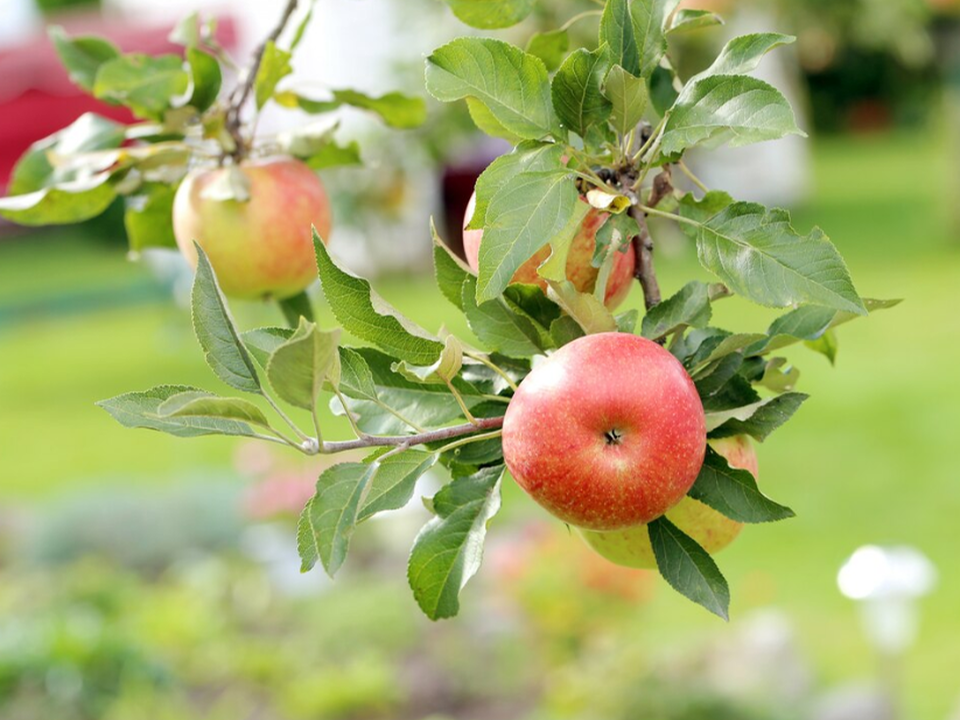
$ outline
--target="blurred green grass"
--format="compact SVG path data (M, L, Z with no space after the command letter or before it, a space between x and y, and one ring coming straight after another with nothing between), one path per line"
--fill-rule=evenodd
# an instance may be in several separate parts
M733 588L733 617L776 604L797 622L800 640L826 683L873 674L875 666L858 625L854 606L836 592L835 573L845 558L861 543L909 543L929 555L941 571L940 588L925 603L920 640L908 659L906 693L913 718L944 718L956 699L956 639L960 634L960 573L956 568L956 518L960 513L960 479L952 451L960 428L960 386L953 371L960 358L960 321L955 291L960 287L960 234L954 224L950 158L938 133L825 139L814 143L815 192L809 203L794 214L798 230L819 223L845 254L862 295L904 298L903 306L841 328L838 367L801 348L790 356L803 370L799 388L814 395L786 430L772 437L760 450L762 485L775 498L792 506L799 517L777 526L748 529L734 547L718 558ZM13 242L0 242L0 343L0 496L6 502L44 499L95 482L158 483L231 463L236 440L215 438L180 440L155 433L125 430L92 404L101 398L166 382L192 383L213 390L224 390L206 369L190 331L188 313L167 302L151 302L152 285L145 268L129 264L117 249L89 243L67 229ZM638 644L696 643L717 628L716 620L663 588L636 629ZM443 323L459 333L463 323L427 279L391 278L376 283L380 293L431 330ZM666 293L676 289L693 274L706 278L688 245L676 244L663 248L657 261ZM740 330L764 329L774 313L732 299L718 305L715 323ZM243 327L280 323L271 309L248 305L234 308ZM115 291L113 304L93 312L77 312L76 292ZM51 295L61 297L63 313L30 312ZM514 488L506 502L535 511ZM345 424L333 419L327 437L346 436ZM334 324L328 310L320 311L323 324Z

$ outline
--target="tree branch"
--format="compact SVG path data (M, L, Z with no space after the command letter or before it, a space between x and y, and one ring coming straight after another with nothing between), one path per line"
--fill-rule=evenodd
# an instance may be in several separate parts
M250 95L262 62L267 45L271 41L276 43L296 9L299 0L289 0L278 23L267 37L260 44L255 51L252 63L246 71L242 81L231 94L225 122L227 131L233 139L235 147L231 154L237 162L246 155L246 144L242 134L241 125L241 112Z
M502 416L492 418L477 418L475 422L406 436L366 436L357 440L324 442L321 447L320 452L330 454L349 450L373 447L391 446L408 448L413 446L465 436L484 430L491 430L501 428L504 420Z
M663 199L673 192L672 175L668 164L654 180L649 199L645 206L634 203L628 211L637 224L639 231L632 241L636 258L635 277L640 283L643 290L645 306L648 311L662 300L661 293L655 272L653 256L654 244L648 228L645 208L653 208Z
M635 278L640 282L643 291L645 307L647 311L661 302L661 294L654 267L653 260L654 245L646 221L646 214L636 205L630 208L630 214L638 224L639 232L632 240L636 258Z

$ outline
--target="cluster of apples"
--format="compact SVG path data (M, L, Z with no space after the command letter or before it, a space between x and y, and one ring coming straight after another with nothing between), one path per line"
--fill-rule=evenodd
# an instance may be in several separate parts
M589 546L613 563L635 568L657 567L646 524L663 515L711 554L723 549L737 537L743 525L687 495L702 468L707 444L704 409L693 382L680 362L659 344L628 333L603 333L586 336L567 344L538 365L523 380L507 408L503 429L503 451L506 464L517 483L549 513L577 528ZM598 272L591 264L597 230L607 217L591 209L572 244L566 274L580 291L592 291ZM734 467L757 475L757 456L748 436L711 440L710 445ZM617 256L606 291L606 306L614 308L630 291L636 261L633 248ZM536 270L550 252L547 246L517 271L512 281L544 285ZM469 264L475 272L483 230L464 230L464 249ZM466 229L475 202L472 197L464 223Z

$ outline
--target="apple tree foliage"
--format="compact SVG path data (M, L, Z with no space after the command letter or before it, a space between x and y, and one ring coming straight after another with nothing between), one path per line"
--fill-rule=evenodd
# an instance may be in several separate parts
M180 384L120 395L100 404L122 424L188 437L223 433L283 444L310 455L366 449L364 460L337 464L324 471L300 518L297 539L304 572L319 563L332 577L346 560L352 535L367 519L410 503L418 477L440 465L452 479L426 504L433 515L413 542L407 577L418 605L433 620L458 614L461 590L480 567L486 531L498 512L505 469L499 434L505 408L534 360L585 334L614 331L639 334L664 345L688 370L703 401L709 438L747 434L761 443L795 413L808 396L794 390L798 372L776 352L800 342L834 361L838 325L895 303L861 298L838 251L822 231L797 232L788 213L705 188L683 163L688 149L743 145L802 133L781 92L751 75L766 54L794 38L769 32L732 39L708 68L684 81L676 73L668 49L669 36L720 22L712 13L678 8L679 0L605 0L595 45L571 48L565 28L534 34L524 48L473 33L440 46L426 58L425 89L440 102L465 102L478 129L514 144L514 150L493 161L476 182L476 209L469 227L485 230L476 275L448 249L431 225L436 282L453 310L462 312L479 345L420 327L387 304L367 282L339 267L318 237L315 243L319 285L341 329L321 330L303 296L286 309L291 327L237 328L202 248L192 296L193 324L213 374L244 396L226 397ZM74 222L99 213L118 195L125 197L132 246L173 245L169 227L171 191L193 156L218 152L226 163L246 151L236 123L244 95L220 93L222 54L208 26L192 16L175 31L185 56L124 55L103 40L52 35L73 79L95 96L128 106L145 121L127 128L90 114L34 147L16 167L11 197L0 201L0 214L26 224ZM284 48L277 44L282 25L261 49L249 88L258 110L269 102L321 114L349 104L378 113L392 127L413 127L424 117L423 101L393 93L378 98L343 89L317 100L282 89L303 24ZM677 591L722 617L728 616L729 587L711 556L664 517L651 522L649 532L660 572ZM753 477L709 450L690 495L740 523L765 523L790 518L793 511L761 493ZM717 283L692 282L662 299L653 266L652 215L677 223ZM590 205L608 214L592 261L600 269L594 292L579 293L564 275L570 242ZM355 145L338 145L331 130L308 127L277 139L269 149L303 158L316 169L360 160ZM645 306L613 315L602 302L614 255L634 244ZM517 24L531 12L534 0L446 0L456 17L476 29L493 30ZM711 325L712 305L733 293L785 312L764 332L729 331ZM549 288L510 283L518 268L547 243L553 252L538 270ZM323 439L323 412L347 416L357 438L343 442ZM287 416L282 403L309 411L313 426L306 431ZM683 193L671 180L683 172L699 190ZM341 330L360 344L343 344Z

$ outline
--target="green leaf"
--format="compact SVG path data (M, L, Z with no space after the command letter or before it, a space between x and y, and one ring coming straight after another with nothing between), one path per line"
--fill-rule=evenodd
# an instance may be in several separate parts
M463 345L454 335L448 335L445 339L443 348L438 359L430 365L411 365L405 361L401 361L392 366L393 370L412 382L446 384L451 382L459 374L463 364Z
M407 505L412 497L418 479L436 464L437 454L418 450L407 450L401 453L391 456L380 462L378 467L374 475L367 494L357 515L357 523L362 522L377 513L401 508Z
M602 45L591 53L582 47L569 55L558 70L551 85L551 93L554 107L558 117L565 127L585 138L589 126L605 122L611 115L613 105L601 91L603 82L612 65L612 56L607 45Z
M635 220L626 213L611 214L597 231L595 248L592 260L592 266L600 268L609 255L608 250L615 241L620 248L624 248L637 232L637 225Z
M720 413L707 413L706 420L709 438L719 438L747 434L761 442L775 430L789 420L809 396L802 393L786 393L751 405Z
M641 335L649 339L655 340L666 336L684 327L702 328L708 326L712 313L709 295L709 286L705 283L692 281L671 297L650 309L643 319Z
M262 109L273 96L279 82L292 72L291 59L291 53L277 47L273 40L268 40L264 49L263 56L254 81L254 92L257 109Z
M679 213L681 217L702 224L736 202L728 193L721 191L710 191L699 200L691 193L685 194L679 203ZM694 239L696 239L695 231L689 229L690 225L683 225L682 229Z
M661 142L661 151L664 156L676 155L695 145L713 148L726 144L735 147L780 138L790 134L805 135L797 126L792 108L780 92L763 81L743 75L712 75L687 84L670 112Z
M362 355L357 351L350 348L341 347L339 350L341 367L340 390L351 397L362 399L377 400L377 389L371 369Z
M704 463L689 495L736 521L747 523L762 523L782 520L796 516L791 509L773 501L760 492L753 475L748 471L731 467L725 458L708 446Z
M715 274L734 291L761 305L777 307L808 303L826 306L863 315L866 310L850 279L849 273L838 251L820 229L816 228L806 236L799 235L791 226L789 213L781 209L767 210L759 204L736 202L696 227L696 240L701 264Z
M725 386L738 372L743 364L744 359L742 353L730 353L715 361L693 376L694 383L701 398L705 403L713 395L721 391Z
M151 56L134 52L106 62L99 68L93 88L93 93L97 98L125 105L140 117L162 121L165 112L174 106L176 100L188 91L190 84L190 76L184 68L183 59L176 55Z
M521 173L507 181L492 199L486 213L483 241L480 246L477 297L479 304L493 299L502 293L518 269L542 247L564 231L577 208L578 194L576 187L563 173L554 172Z
M793 390L798 382L800 375L799 369L789 364L786 358L771 358L766 364L763 374L759 380L755 381L759 385L777 393L781 393Z
M301 572L310 571L319 559L330 578L334 576L345 560L351 538L357 524L359 508L377 467L376 463L341 463L328 468L319 476L316 495L308 502L299 519L297 535L299 553L302 561Z
M185 54L189 68L192 87L191 95L187 105L192 106L201 113L210 108L216 101L220 91L222 82L222 74L219 62L209 53L190 47Z
M600 23L600 43L607 43L613 52L615 61L630 73L648 79L658 65L667 48L665 25L667 20L679 3L679 0L607 0Z
M271 427L268 420L260 408L248 401L240 398L227 398L214 396L203 392L185 392L168 398L158 409L157 414L164 418L202 418L235 422L258 426L270 431Z
M162 247L173 248L177 247L172 225L173 202L177 186L156 183L146 183L139 188L136 194L130 195L124 199L125 207L124 223L131 251L137 252L149 247Z
M321 170L333 167L339 167L358 166L363 164L360 152L360 147L357 141L351 141L345 145L339 145L336 141L332 140L319 148L311 155L303 160L314 170Z
M315 0L310 0L308 8L297 27L289 47L290 52L293 53L302 41L306 31L312 20L315 7Z
M240 339L235 325L216 280L215 274L203 249L195 243L198 261L191 299L194 329L208 364L218 377L233 388L246 392L261 393L260 382L252 359Z
M477 29L499 29L513 26L527 17L532 11L534 4L534 0L446 0L454 14L462 22Z
M549 299L543 290L538 285L522 284L510 284L504 292L503 297L509 307L531 319L537 325L546 331L552 323L561 317L563 311L556 303Z
M348 405L359 419L360 429L370 434L398 435L429 427L439 427L462 418L462 410L446 386L411 382L392 370L394 359L372 348L341 349L341 369L340 392L348 398ZM474 387L458 378L452 383L461 395L468 408L473 408L482 401ZM335 413L343 409L335 397L330 404ZM418 424L416 429L410 423Z
M299 327L293 336L273 352L266 369L271 385L280 398L296 407L314 411L318 397L325 381L329 381L335 388L338 384L340 372L338 346L340 331L323 332L313 323L301 317Z
M315 315L311 300L306 290L295 295L276 301L283 315L291 329L299 326L301 319L305 319L315 323Z
M47 137L32 144L28 151L21 156L12 172L8 189L9 195L22 195L73 180L81 179L87 169L72 163L68 165L59 161L65 158L91 152L118 148L124 142L126 128L121 124L93 113L84 113L70 125ZM97 165L94 172L104 169Z
M585 335L584 331L578 322L573 318L568 315L565 315L552 323L550 327L550 335L553 340L553 344L557 347L561 347L566 344Z
M570 248L574 239L590 211L590 206L583 202L576 202L563 228L549 237L550 255L537 269L538 275L546 280L561 283L567 281L567 267Z
M528 41L525 51L540 58L544 63L549 73L556 70L561 64L569 48L570 37L566 30L560 29L552 31L537 32L532 35Z
M70 38L61 26L50 26L48 33L61 62L67 70L71 81L87 92L92 92L98 71L103 64L120 56L120 50L106 39L90 36Z
M473 97L466 97L465 99L470 116L477 128L488 136L505 140L512 145L517 145L524 141L523 138L507 129L496 117L484 103Z
M159 407L171 398L185 393L202 394L206 393L193 387L180 385L163 385L141 392L130 392L96 403L126 428L144 428L163 432L180 437L193 437L214 434L255 437L257 434L247 423L206 417L163 417L158 414Z
M639 319L639 311L636 309L632 309L616 315L615 319L619 332L633 334L635 334L636 325Z
M555 296L558 303L580 326L586 334L591 334L609 332L616 332L618 329L616 321L610 312L600 300L593 294L579 292L573 284L567 280L560 281L548 280L549 285Z
M243 344L261 367L265 369L270 357L277 348L292 337L295 329L278 327L265 327L247 331L242 333L241 338Z
M660 573L675 590L725 620L729 620L729 586L711 556L698 544L663 516L648 524L649 537Z
M747 351L747 355L757 355L781 349L801 341L815 342L827 331L861 316L858 314L812 305L795 309L775 320L768 329L766 337L749 347ZM899 304L901 300L887 300L863 299L864 305L870 314L880 310L891 308Z
M731 353L735 353L751 346L765 336L754 333L733 333L716 339L716 342L706 343L700 347L690 362L690 367L694 368L711 363Z
M722 18L718 15L708 10L680 9L674 16L673 22L668 31L669 35L701 28L715 26L724 24Z
M474 212L467 225L467 229L483 229L485 225L487 210L492 199L508 181L523 173L549 172L553 171L566 172L562 161L563 151L562 147L554 143L542 143L527 141L517 146L512 152L496 158L478 177L475 187L475 195L476 199Z
M504 42L486 38L459 38L437 49L426 59L426 88L438 101L451 102L471 96L482 102L504 128L522 138L539 139L551 134L556 126L546 68L542 60Z
M277 134L277 143L282 153L304 160L311 168L318 170L330 167L361 165L360 147L356 141L351 141L345 146L338 145L334 136L339 124L312 123Z
M399 92L393 92L377 97L362 93L355 90L346 89L333 91L334 98L337 102L373 112L380 116L386 124L392 127L402 129L414 128L423 124L427 118L426 104L422 98L409 96Z
M781 46L793 43L797 39L792 36L775 33L757 33L737 37L729 41L711 66L691 79L692 82L711 75L742 75L750 72L757 68L763 57L772 50Z
M628 135L641 121L649 100L647 85L642 79L631 74L620 65L614 65L606 76L603 94L610 100L612 108L610 119L615 131L622 136Z
M114 186L109 182L109 173L103 173L88 179L67 182L34 192L0 198L0 216L18 224L31 226L76 223L99 215L109 206L116 197Z
M167 38L169 42L183 46L186 48L195 48L203 41L203 24L199 12L194 12L179 20L170 32Z
M653 108L659 116L664 117L674 105L679 97L679 92L676 84L678 82L674 70L658 66L654 70L650 78L650 101Z
M401 315L372 290L369 282L346 272L334 263L322 241L314 230L314 242L322 289L330 308L342 327L358 338L374 344L396 357L415 364L425 365L434 361L444 347L437 339Z
M464 262L453 254L439 236L432 217L431 219L431 232L433 240L433 251L435 274L437 284L442 294L459 309L463 311L462 289L464 281L471 272Z
M540 335L529 319L511 310L500 297L478 304L476 300L476 292L477 280L471 275L465 279L462 289L462 308L470 329L487 349L499 352L510 357L522 358L542 353L544 349L540 344Z
M838 348L838 339L836 333L832 329L827 331L816 340L807 340L804 344L809 348L823 355L827 358L831 365L835 365Z
M409 561L408 579L415 598L425 614L434 620L456 616L459 610L459 593L480 567L487 526L500 508L500 482L504 472L503 466L483 469L471 476L457 478L437 493L432 503L436 516L425 525L414 542Z

